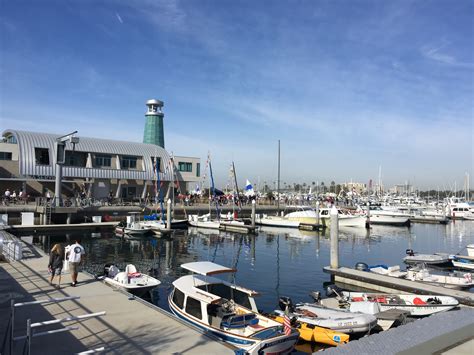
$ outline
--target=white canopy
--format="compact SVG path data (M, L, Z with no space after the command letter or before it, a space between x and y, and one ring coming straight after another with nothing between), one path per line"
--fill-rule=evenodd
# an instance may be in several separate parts
M202 261L200 262L194 262L183 264L182 263L181 267L195 273L203 275L213 275L223 273L234 273L238 270L226 267L212 262L206 261Z

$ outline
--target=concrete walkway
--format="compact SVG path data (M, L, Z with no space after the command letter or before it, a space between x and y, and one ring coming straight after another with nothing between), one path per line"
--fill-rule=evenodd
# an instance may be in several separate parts
M26 321L29 317L34 322L56 319L103 311L108 312L103 317L64 324L80 326L78 330L34 338L32 342L32 354L70 354L105 347L105 353L118 354L233 354L234 350L222 343L214 340L178 321L163 311L135 299L130 299L126 294L119 292L87 275L80 273L78 287L70 287L70 274L63 275L63 288L58 290L49 285L47 268L48 258L39 250L30 246L32 252L26 253L28 259L18 262L0 264L0 354L8 353L8 341L4 342L10 314L10 299L14 298L17 303L54 297L80 296L79 300L67 301L55 304L30 306L17 308L15 314L15 336L26 334ZM16 341L13 354L22 354L24 347L24 341ZM46 329L57 329L61 325L53 325Z

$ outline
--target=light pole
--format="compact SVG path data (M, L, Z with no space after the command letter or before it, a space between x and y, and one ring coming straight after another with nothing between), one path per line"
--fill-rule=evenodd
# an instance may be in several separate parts
M73 153L75 149L75 145L79 143L79 138L73 136L78 132L76 131L68 134L60 137L56 138L56 163L55 186L55 194L54 205L57 207L61 206L61 193L62 167L65 162L65 154L66 142L70 141L73 146Z

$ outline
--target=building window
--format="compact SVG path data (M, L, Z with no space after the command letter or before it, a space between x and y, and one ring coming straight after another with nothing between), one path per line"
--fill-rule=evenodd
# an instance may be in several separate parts
M0 160L12 160L12 153L10 152L0 152Z
M186 162L179 162L178 165L178 170L181 172L192 172L192 163Z
M120 165L121 169L127 170L130 169L136 169L137 165L137 157L128 156L124 156L122 157L121 158L121 163Z
M157 165L155 168L155 157L151 157L152 165L154 168L154 172L159 171L157 172L161 172L161 158L157 157L156 156Z
M186 313L187 313L199 319L201 319L202 318L201 305L200 301L188 296L187 298L186 305Z
M199 177L200 177L200 163L197 163L196 166L196 176Z
M35 160L37 165L50 165L49 154L49 149L45 148L35 148Z
M111 167L111 156L109 155L95 155L95 166L98 167Z

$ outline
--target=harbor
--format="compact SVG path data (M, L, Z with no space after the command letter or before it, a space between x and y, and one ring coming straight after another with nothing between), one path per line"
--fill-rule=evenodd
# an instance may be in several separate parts
M163 0L38 2L2 2L0 53L0 343L0 355L79 354L166 354L302 355L318 353L360 355L474 355L474 295L473 84L473 0L442 1L310 0L296 1L175 1Z
M27 229L10 229L18 236L27 242L23 261L0 265L3 271L10 275L6 282L11 283L18 278L32 281L31 285L24 280L21 284L24 290L6 294L9 298L20 294L20 301L65 296L82 296L81 300L67 301L60 304L91 313L105 311L106 315L98 319L85 320L79 323L87 325L86 329L95 333L99 330L107 337L94 337L80 330L71 331L71 336L78 337L77 352L107 347L110 341L119 349L129 349L128 338L121 338L123 319L129 327L129 315L125 316L116 307L129 309L129 302L144 310L133 310L137 327L142 329L146 320L146 326L156 330L153 334L171 334L170 330L148 323L152 321L140 312L150 313L152 308L157 324L163 324L163 317L170 317L166 325L174 324L181 329L188 327L171 315L167 299L172 283L181 275L180 264L198 260L214 262L237 269L235 281L261 293L257 300L259 309L265 312L273 312L281 296L287 296L298 302L311 302L309 294L315 290L325 295L327 285L333 283L351 288L385 292L410 292L453 296L468 309L472 306L474 297L472 291L457 291L401 280L395 282L390 278L352 269L357 262L400 264L407 248L429 253L442 251L455 254L464 246L474 242L472 235L474 224L470 221L457 221L448 225L414 224L410 227L374 226L370 229L339 228L339 252L340 268L330 268L331 228L320 231L310 231L260 226L255 235L191 227L175 230L166 238L117 236L108 224L93 230L82 225L67 231L59 224L55 230ZM68 243L77 238L81 239L87 255L85 273L81 273L80 287L70 288L67 272L63 279L64 287L57 291L47 284L46 254L54 243ZM140 270L156 277L162 283L144 300L116 291L96 279L103 274L104 265L112 263L121 267L131 262ZM145 336L140 340L134 337L133 346L169 353L166 346L174 347L172 340L161 343L152 341ZM218 342L224 349L214 349L216 338L196 340L202 348L193 346L198 354L203 349L210 353L224 353L233 350ZM327 347L303 342L296 346L297 351L302 354ZM184 338L203 337L197 329L181 330ZM57 311L59 304L45 306L45 310L53 313L57 319L67 314ZM433 338L424 337L425 347L433 346ZM104 321L113 323L113 329L105 330ZM459 326L474 326L471 322L460 321ZM16 318L20 328L25 322L25 318ZM459 315L460 319L466 318L464 309ZM76 315L81 312L72 312L67 316ZM435 323L438 315L430 317ZM421 345L415 341L411 346ZM299 288L293 285L308 285ZM27 251L32 249L34 256Z

